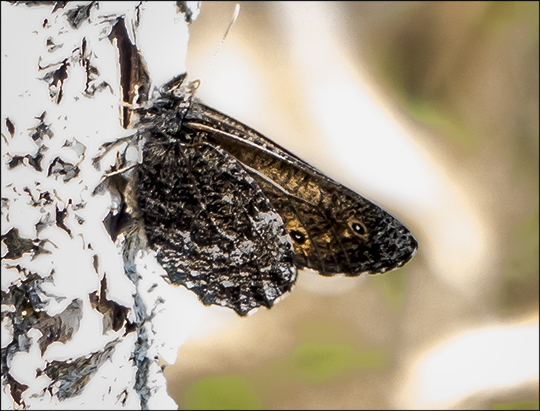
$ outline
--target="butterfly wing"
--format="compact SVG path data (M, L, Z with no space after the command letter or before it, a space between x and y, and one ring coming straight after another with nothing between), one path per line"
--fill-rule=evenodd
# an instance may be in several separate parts
M223 149L207 141L205 133L198 133L195 140L187 141L188 137L182 134L161 136L158 129L147 131L151 135L143 149L143 160L137 171L137 198L142 217L149 246L156 251L156 259L163 266L172 282L183 285L196 293L205 305L213 304L233 308L240 316L259 306L271 307L276 299L291 288L296 279L292 244L282 220L256 182L239 162Z
M283 148L241 123L200 103L193 102L183 122L183 127L206 134L210 140L241 162L280 216L293 242L294 250L294 261L297 267L314 269L324 276L339 273L355 276L365 273L376 273L383 272L402 266L415 255L418 245L410 231L397 219L368 200L331 179Z

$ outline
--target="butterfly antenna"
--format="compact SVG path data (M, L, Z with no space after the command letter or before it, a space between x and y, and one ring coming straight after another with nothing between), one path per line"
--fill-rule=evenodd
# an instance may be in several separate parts
M201 77L205 77L204 76L211 66L217 55L221 49L228 35L236 21L239 15L240 10L240 6L237 2L233 16L225 33L223 37L217 47L209 62L205 68L203 69Z

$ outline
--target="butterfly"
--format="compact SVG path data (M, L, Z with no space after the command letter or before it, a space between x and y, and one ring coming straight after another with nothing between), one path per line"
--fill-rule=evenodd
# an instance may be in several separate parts
M329 178L315 168L254 130L234 119L205 105L195 98L196 82L183 85L186 74L172 79L160 89L158 97L148 106L134 110L138 116L137 137L142 143L142 158L136 166L131 178L135 207L149 247L172 283L182 285L194 292L205 305L216 305L230 308L242 316L261 306L270 308L280 296L289 291L296 281L298 269L311 269L326 277L341 273L347 276L382 273L402 266L415 255L418 245L413 235L399 220L365 198Z

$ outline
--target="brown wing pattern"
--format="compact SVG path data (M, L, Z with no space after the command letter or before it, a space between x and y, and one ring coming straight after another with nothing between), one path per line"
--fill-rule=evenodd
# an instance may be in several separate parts
M294 155L243 124L200 103L193 103L183 122L183 127L204 134L209 141L224 149L243 165L281 217L293 243L295 254L294 259L297 267L314 269L324 275L332 275L338 273L355 276L365 273L380 273L402 266L415 254L418 245L410 231L397 219L368 200L329 178Z

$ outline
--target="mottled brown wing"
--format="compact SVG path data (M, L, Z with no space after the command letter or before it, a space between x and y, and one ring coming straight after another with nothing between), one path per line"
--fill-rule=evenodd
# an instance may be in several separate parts
M294 155L265 137L241 123L217 111L194 101L183 120L183 127L205 134L209 141L222 148L238 160L255 181L282 219L294 245L294 260L297 267L314 269L324 276L342 273L351 277L366 273L381 273L402 266L414 256L418 245L412 234L400 221L365 198L334 181Z

